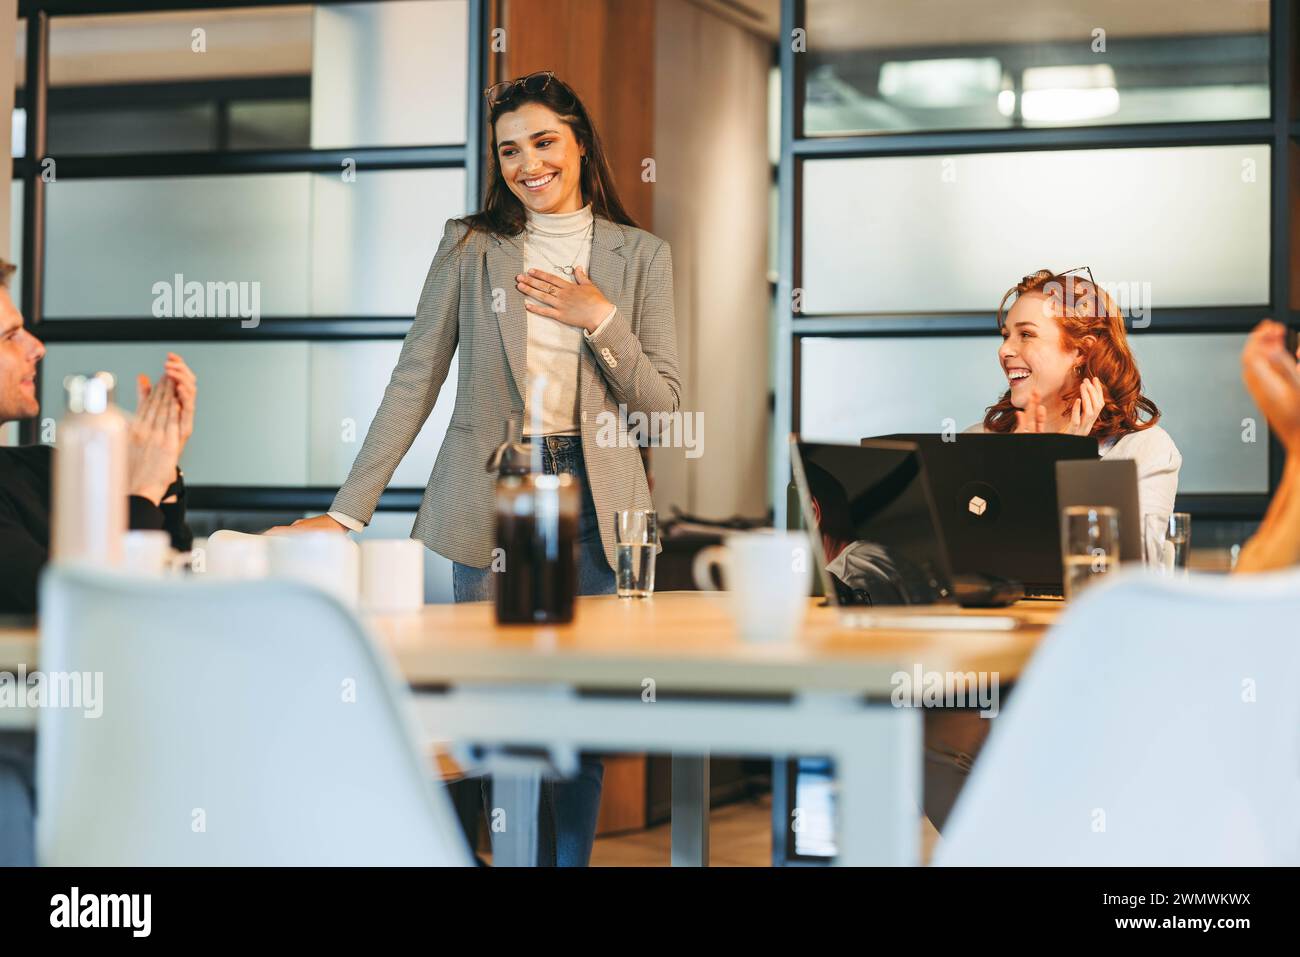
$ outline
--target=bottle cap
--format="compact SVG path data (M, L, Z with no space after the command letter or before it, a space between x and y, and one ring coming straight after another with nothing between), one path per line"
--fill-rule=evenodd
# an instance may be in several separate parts
M68 412L73 413L86 413L97 414L105 412L113 399L115 380L111 373L101 371L91 375L77 374L65 377L64 384Z

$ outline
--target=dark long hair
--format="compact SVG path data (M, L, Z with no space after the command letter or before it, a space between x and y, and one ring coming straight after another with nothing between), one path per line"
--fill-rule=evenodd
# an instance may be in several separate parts
M553 111L572 131L579 145L585 149L585 161L581 163L581 191L583 204L591 204L593 214L619 224L635 227L636 223L628 213L619 198L602 143L586 108L572 88L554 75L542 90L524 89L529 84L517 84L489 107L490 150L483 209L462 219L471 229L503 237L517 236L526 226L525 207L510 190L501 173L497 153L496 120L528 103L537 103Z

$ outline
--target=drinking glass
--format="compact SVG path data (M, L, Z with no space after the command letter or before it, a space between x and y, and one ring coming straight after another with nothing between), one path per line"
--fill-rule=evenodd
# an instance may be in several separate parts
M629 509L615 512L616 566L616 584L618 598L648 598L654 591L656 553L658 544L657 513L653 510Z
M1110 572L1119 562L1118 512L1115 508L1099 506L1071 506L1062 511L1062 558L1064 569L1064 595L1068 602L1096 578Z
M1146 566L1163 574L1185 576L1187 572L1190 549L1191 519L1190 513L1149 513L1144 518L1144 550Z

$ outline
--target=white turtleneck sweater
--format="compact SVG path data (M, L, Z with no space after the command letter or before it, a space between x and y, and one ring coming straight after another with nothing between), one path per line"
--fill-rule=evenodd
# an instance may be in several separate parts
M526 312L528 326L527 341L527 376L523 430L524 435L579 435L578 394L580 355L587 332L548 317ZM535 268L568 279L561 267L572 266L588 270L594 230L592 208L588 205L572 213L550 214L528 212L523 244L524 255L523 272ZM532 384L541 374L546 376L540 433L533 430ZM338 512L329 512L330 516L348 528L358 532L365 523ZM595 332L601 331L617 312L614 306Z
M581 329L528 311L527 376L523 429L524 435L579 435L578 388L580 355L586 334ZM545 214L528 211L523 244L524 270L539 269L575 282L562 268L572 266L588 270L594 229L592 208L588 205L571 213ZM533 384L541 375L546 378L539 430L534 427ZM538 305L546 305L538 300L526 297Z

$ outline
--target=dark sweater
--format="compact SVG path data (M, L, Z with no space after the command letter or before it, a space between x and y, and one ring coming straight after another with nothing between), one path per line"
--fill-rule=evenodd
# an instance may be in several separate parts
M47 561L49 547L52 449L48 445L0 448L0 613L31 613L36 611L38 574ZM163 497L176 497L176 503L159 506L142 497L131 496L129 500L129 528L145 530L165 530L171 535L173 548L186 552L192 547L192 537L185 520L184 486L180 476Z

